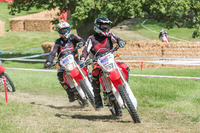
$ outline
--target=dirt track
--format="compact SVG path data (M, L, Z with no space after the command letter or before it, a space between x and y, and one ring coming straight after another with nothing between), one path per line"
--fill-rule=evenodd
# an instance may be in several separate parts
M107 107L104 107L100 112L96 111L90 106L85 108L81 108L77 102L69 103L67 98L65 97L53 96L55 97L40 95L34 95L27 93L16 92L14 93L8 93L8 102L15 101L29 104L33 107L38 109L38 112L33 112L33 114L29 116L25 119L18 117L14 118L19 124L19 128L23 128L25 124L28 129L26 130L33 132L42 132L47 128L52 132L62 132L91 133L98 133L103 132L114 133L119 132L123 133L124 132L128 133L139 132L143 133L144 132L152 133L159 132L157 133L164 132L168 133L171 132L193 132L197 131L197 126L193 125L182 126L178 124L169 123L165 122L158 123L157 120L150 120L145 118L145 114L142 114L142 108L140 108L139 113L142 123L140 124L134 124L131 118L126 110L123 111L124 115L120 118L116 118L112 116ZM0 98L4 97L4 93L0 92ZM41 119L44 115L47 119ZM160 113L157 111L153 113Z

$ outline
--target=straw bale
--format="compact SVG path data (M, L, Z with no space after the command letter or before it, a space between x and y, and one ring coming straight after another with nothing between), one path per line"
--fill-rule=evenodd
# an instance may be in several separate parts
M49 53L50 52L52 47L54 44L53 42L46 42L41 44L42 48L44 51L44 53Z
M54 31L54 25L52 25L51 20L53 19L31 19L29 20L25 20L25 31L35 31L46 32L50 32Z
M54 31L54 29L55 25L51 23L52 19L53 21L55 17L57 19L60 17L57 15L59 12L58 8L57 8L50 11L45 11L38 13L28 15L24 16L17 17L13 18L10 19L10 27L11 31L37 31L46 32L50 32Z
M5 33L5 22L0 21L0 36L3 36Z
M187 43L183 42L173 43L165 43L165 44L159 41L129 41L124 48L120 48L119 50L114 53L120 55L140 56L159 57L166 57L185 58L200 58L200 44L196 43ZM147 61L162 61L162 59L146 58L133 58L135 57L129 58L123 58L117 57L116 60L133 60L136 62L125 62L129 67L133 69L136 68L140 69L141 68L141 64L143 61L143 68L149 68L154 67L152 68L166 67L185 68L195 68L200 67L200 66L184 65L173 65L150 63L144 62ZM82 48L80 49L79 50L79 54L81 54L83 48ZM114 46L116 45L115 43Z
M24 31L24 20L22 19L23 20L18 19L20 20L16 19L10 19L10 30L13 31Z

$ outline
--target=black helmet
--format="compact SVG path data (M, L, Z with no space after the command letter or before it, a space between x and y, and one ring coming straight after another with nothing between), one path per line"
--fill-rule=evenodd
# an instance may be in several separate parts
M98 17L94 22L94 31L99 34L106 36L108 35L111 25L112 22L107 18L105 17Z

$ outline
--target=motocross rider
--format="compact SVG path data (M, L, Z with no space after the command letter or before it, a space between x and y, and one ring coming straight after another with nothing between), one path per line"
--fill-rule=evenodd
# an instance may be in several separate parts
M78 42L78 47L84 46L85 44L85 40L84 40L80 37L76 35L72 34L71 33L71 28L69 23L62 21L57 26L57 31L60 36L60 38L56 40L54 44L51 49L51 51L46 61L45 68L47 68L51 67L52 64L55 57L56 53L58 54L61 53L58 58L61 58L64 54L65 56L65 52L63 50L69 50L73 51L77 44ZM58 69L57 76L60 83L67 93L68 94L69 102L71 102L75 101L74 94L71 90L66 82L64 81L63 76L64 69L65 68L61 67ZM78 50L74 51L73 53L76 62L79 63L79 59L74 55L78 54Z
M168 33L165 31L163 30L165 29L162 29L160 30L159 39L161 39L162 35L165 34L167 38Z
M121 47L124 47L126 43L118 37L109 31L112 23L108 18L104 17L98 17L94 22L94 31L96 32L95 34L88 37L85 47L82 52L82 55L80 56L81 62L84 62L85 60L88 56L90 53L90 57L94 56L97 52L98 51L98 52L97 56L102 55L105 51L105 49L103 49L99 50L101 48L105 48L109 50L110 50L113 48L113 44L116 43ZM101 71L101 70L100 66L95 63L94 66L96 65L98 67L94 68L93 66L92 75L92 84L95 97L95 102L97 111L103 107L101 96L100 93L100 88L99 75ZM126 64L118 62L119 67L125 67L129 72L129 68L126 65ZM123 115L121 109L118 109L117 114L119 116Z

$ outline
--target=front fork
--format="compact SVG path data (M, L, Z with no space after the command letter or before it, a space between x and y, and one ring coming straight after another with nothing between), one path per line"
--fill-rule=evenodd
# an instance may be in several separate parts
M127 92L130 98L136 109L137 109L137 101L131 89L130 88L129 84L128 83L125 79L120 71L120 70L118 67L117 69L110 72L108 76L113 84L115 89L115 91L117 91L118 93L116 96L115 94L116 100L119 96L121 99L121 95L120 97L119 93L118 89L117 89L118 85L123 85ZM121 105L120 106L121 108Z
M115 97L115 99L116 99L118 103L121 108L125 108L124 103L119 93L118 89L116 89L112 81L109 77L109 73L108 75L105 75L101 76L101 77L100 81L103 88L106 93L108 93L112 92Z
M65 71L64 70L63 76L65 81L70 87L71 88L76 88L76 89L78 92L80 96L83 100L86 100L86 96L82 89L75 79L74 79L70 73L72 72L68 73Z

